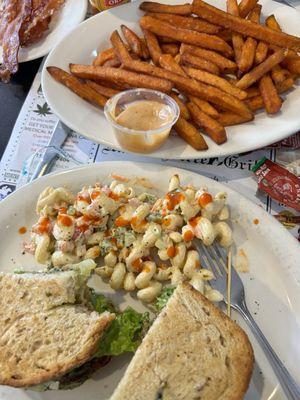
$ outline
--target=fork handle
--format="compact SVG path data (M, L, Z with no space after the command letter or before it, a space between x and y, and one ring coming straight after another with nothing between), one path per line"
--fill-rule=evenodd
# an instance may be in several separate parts
M245 303L244 305L236 308L242 315L245 320L258 340L268 359L273 369L284 392L286 396L289 400L300 400L300 388L290 374L278 357L273 349L251 315Z

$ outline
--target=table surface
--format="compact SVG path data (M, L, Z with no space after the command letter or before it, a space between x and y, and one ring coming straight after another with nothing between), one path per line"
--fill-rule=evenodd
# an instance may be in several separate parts
M41 58L33 61L20 64L18 73L14 76L12 78L10 83L6 84L0 82L0 160L2 156L9 139L16 120L25 99L41 62Z

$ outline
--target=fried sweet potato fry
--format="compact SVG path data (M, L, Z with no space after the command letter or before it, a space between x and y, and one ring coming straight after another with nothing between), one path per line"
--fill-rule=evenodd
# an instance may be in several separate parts
M199 18L188 17L172 14L154 13L150 13L146 14L152 17L166 22L179 28L188 29L196 31L201 32L212 34L216 34L220 31L220 27L207 22Z
M274 83L278 83L286 78L287 78L286 73L282 68L281 65L276 65L276 66L272 68L271 74L272 80L273 78ZM265 22L268 27L277 31L281 32L281 28L276 19L274 15L270 15L266 20ZM275 47L275 52L277 48L278 49L276 45ZM287 58L287 57L282 61L284 62Z
M242 115L249 116L251 113L246 105L238 99L214 87L206 85L200 82L197 82L177 74L144 62L132 60L124 65L124 68L141 73L159 77L165 79L174 83L177 88L187 94L191 94L206 100L223 108Z
M180 56L181 58L180 54L181 53L177 54L174 58L175 62L179 64L180 62Z
M104 62L103 66L106 67L120 67L121 63L119 59L116 56L112 59L110 59Z
M220 113L218 121L223 127L230 126L241 124L253 120L253 116L252 118L246 118L242 116L229 112L224 112Z
M294 81L290 76L283 81L275 84L276 89L279 94L283 93L289 90L293 87L294 83ZM260 91L258 87L252 87L248 89L247 90L247 100L254 97L260 96Z
M275 31L265 26L259 25L252 22L227 13L200 0L194 0L192 6L192 12L209 22L228 28L243 35L250 36L256 39L261 40L274 45L295 50L300 50L300 38L284 33Z
M223 78L210 73L205 71L199 70L189 67L184 67L184 71L192 78L209 85L216 87L225 92L237 98L242 100L247 97L247 92L241 90Z
M260 41L257 45L256 49L255 58L255 63L256 65L259 64L265 60L267 56L268 52L268 44L263 41Z
M164 36L159 36L158 34L158 39L160 44L166 44L175 43L179 43L179 42L175 40Z
M62 84L68 88L73 92L83 99L97 106L104 107L108 97L105 97L101 94L96 91L88 85L80 81L79 79L65 71L57 67L50 66L46 69L52 77L58 82Z
M193 103L197 105L201 111L215 119L218 119L219 117L219 113L210 103L195 96L189 95L189 100Z
M273 81L275 84L283 82L284 80L288 78L290 74L289 71L286 70L280 67L282 66L279 65L277 65L273 67L271 71L271 77ZM283 61L284 63L284 60Z
M144 11L148 12L167 13L175 14L180 15L190 15L191 13L191 4L185 3L187 4L179 5L170 5L162 4L155 2L151 2L145 1L140 4L139 8Z
M264 102L261 96L260 95L247 99L245 101L248 107L254 112L262 108L264 108Z
M114 30L110 37L110 40L114 49L116 55L120 62L123 63L131 59L131 57L129 53L117 30Z
M257 4L258 0L241 0L240 4L239 5L239 14L241 18L245 18L255 7Z
M212 118L201 111L196 105L192 103L188 103L187 106L190 112L192 120L194 121L196 125L203 129L206 134L214 141L218 144L224 143L227 139L226 132L223 126L218 122Z
M281 28L274 15L273 14L269 16L268 16L265 21L266 26L276 31L281 32Z
M93 65L96 66L101 66L107 61L115 58L115 51L113 48L109 48L109 49L104 50L99 53L98 54L93 61Z
M294 83L294 79L290 77L280 83L276 84L276 89L278 93L283 93L289 90L293 87Z
M180 117L181 117L187 120L190 119L190 114L188 109L185 103L179 98L178 94L172 91L170 94L170 95L176 102L179 107L180 111Z
M174 128L178 135L182 138L191 146L195 149L198 150L207 150L208 148L207 144L205 140L197 128L182 117L179 117L179 118L176 123L175 122Z
M254 86L251 87L246 90L247 94L247 99L249 99L260 95L260 92L258 87Z
M147 29L156 34L156 35L165 36L177 41L185 43L197 45L204 48L208 48L222 53L230 56L232 53L232 48L223 40L216 36L185 29L178 28L172 25L167 23L163 23L159 20L149 16L143 16L140 20L140 24L143 29Z
M257 42L254 38L250 37L248 37L244 42L238 63L239 70L243 72L243 73L248 72L251 68L254 62L255 58L257 43ZM260 19L261 6L260 5L256 5L254 9L250 12L249 16L249 20L255 23L259 23Z
M231 42L232 40L232 31L231 31L228 29L221 29L216 35L222 39L227 42Z
M248 37L245 41L242 48L240 56L238 60L238 69L244 73L250 70L254 62L256 52L257 42L256 40L251 37Z
M230 31L232 35L232 42L234 53L236 63L238 63L242 52L242 49L244 44L244 40L241 34L240 33L232 32ZM237 1L238 0L227 0L227 12L232 15L239 17L239 7Z
M105 80L114 83L119 84L119 83L128 85L135 88L137 87L147 88L157 90L168 93L171 91L173 84L168 80L146 75L125 70L121 69L105 67L98 67L86 65L74 64L70 64L70 72L76 76L86 79L96 80ZM134 62L140 62L138 61L131 61Z
M190 53L182 53L180 57L180 63L184 65L186 64L196 68L200 70L203 70L211 73L217 75L221 74L220 73L219 67L217 65L210 61L199 57Z
M175 73L182 76L187 76L187 75L180 65L177 63L176 62L172 56L168 54L162 54L159 59L159 63L161 67L167 70Z
M140 39L134 31L133 31L125 25L121 25L121 29L124 36L129 46L131 51L139 57L143 57L142 43Z
M281 49L276 52L270 56L263 62L254 68L248 73L243 76L237 83L236 86L240 88L241 89L245 89L251 86L254 82L258 81L261 77L270 71L274 66L278 64L284 59L286 55L286 51L283 49Z
M103 86L95 82L90 80L86 80L85 83L90 87L96 91L98 93L108 98L112 97L117 94L120 93L121 90L113 89L114 88L109 88L105 86Z
M163 53L169 54L173 56L177 55L179 52L180 47L179 44L174 43L170 43L168 44L163 44L160 46Z
M289 71L294 74L299 75L300 75L300 57L298 56L288 56L282 61L281 65L282 65Z
M145 40L144 38L141 39L142 49L142 57L145 61L146 60L150 58L150 54Z
M193 54L201 58L211 62L218 66L218 67L222 72L226 72L230 73L234 72L237 68L237 67L236 63L216 52L198 47L186 44L183 43L180 47L180 53L183 54L188 53Z
M282 105L282 101L280 97L278 95L277 91L269 74L266 74L261 78L259 82L259 86L260 92L264 102L265 108L268 114L273 114L277 113L280 109Z
M150 31L146 29L143 29L143 32L148 50L151 58L153 62L155 65L159 65L159 59L162 54L161 48L160 47L156 36Z

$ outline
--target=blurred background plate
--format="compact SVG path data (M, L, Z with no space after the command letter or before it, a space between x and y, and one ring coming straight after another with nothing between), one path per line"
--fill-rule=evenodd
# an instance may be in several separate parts
M50 29L46 32L41 40L27 47L20 48L19 53L19 62L24 62L36 59L44 56L50 52L71 30L84 20L87 10L88 0L66 0L64 5L50 23ZM0 65L2 62L2 47L0 44Z

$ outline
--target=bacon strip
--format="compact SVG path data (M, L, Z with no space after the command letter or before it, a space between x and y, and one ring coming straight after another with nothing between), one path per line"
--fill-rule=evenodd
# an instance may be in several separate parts
M2 65L0 67L0 78L5 82L9 81L11 74L16 73L18 69L18 54L20 43L19 32L24 21L25 21L30 17L31 11L31 0L19 0L15 2L8 0L4 6L4 14L1 19L1 23L6 24L2 32L3 61Z
M17 73L18 67L18 54L20 46L26 46L36 42L41 39L44 33L49 27L52 17L60 8L64 4L65 0L3 0L0 11L0 42L3 48L3 62L0 68L0 79L5 82L9 81L11 74Z
M32 0L32 11L30 20L25 24L23 24L20 33L21 41L21 45L24 46L34 43L41 39L44 33L49 27L49 25L54 14L61 8L65 1L66 0Z

